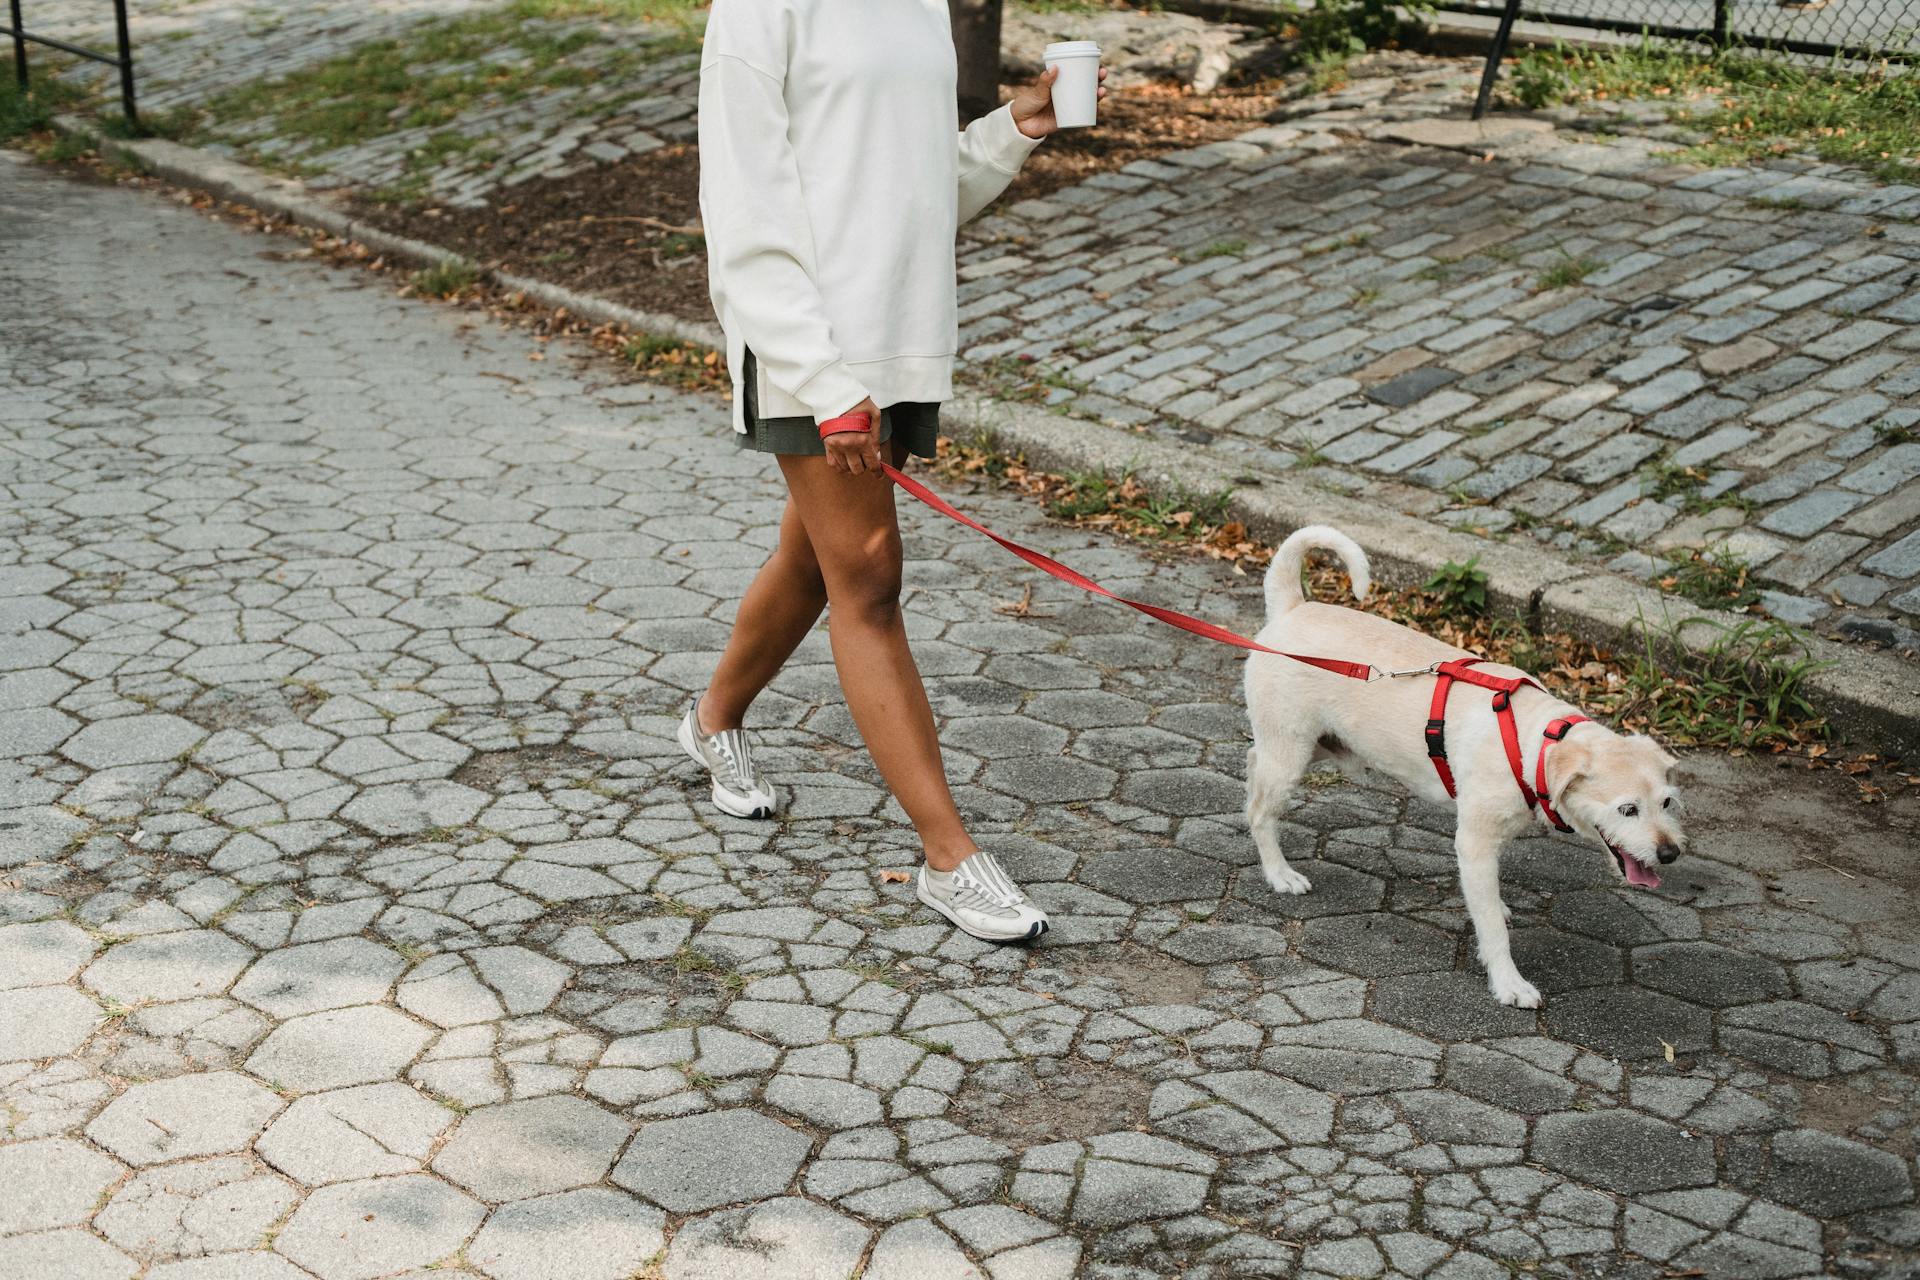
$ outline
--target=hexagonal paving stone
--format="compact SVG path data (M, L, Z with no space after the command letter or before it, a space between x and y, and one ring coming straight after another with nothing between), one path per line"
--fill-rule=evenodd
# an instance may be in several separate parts
M1676 1127L1633 1112L1618 1110L1588 1113L1570 1112L1547 1116L1537 1122L1531 1150L1535 1160L1568 1176L1626 1194L1711 1185L1715 1179L1715 1155L1711 1138L1689 1137Z
M63 983L70 979L94 953L97 946L85 932L65 921L44 921L36 923L11 925L0 929L0 989Z
M121 1164L67 1138L52 1138L0 1147L0 1186L8 1189L0 1199L0 1236L84 1224L99 1203L100 1195L126 1172Z
M1677 1052L1695 1052L1710 1046L1711 1018L1703 1009L1666 996L1630 988L1593 988L1554 998L1544 1009L1544 1024L1552 1035L1624 1061L1664 1055L1665 1043L1672 1044Z
M112 947L86 970L82 981L96 992L127 1004L187 999L223 993L252 957L253 951L225 934L212 930L195 930L138 937Z
M1374 983L1370 1008L1376 1018L1439 1040L1452 1042L1528 1034L1535 1030L1538 1018L1534 1011L1501 1005L1491 997L1483 974L1450 972L1384 977ZM1523 967L1522 974L1532 975Z
M0 1239L0 1278L7 1280L124 1280L135 1275L140 1268L123 1253L83 1230L69 1228L54 1231Z
M1817 1130L1801 1129L1774 1136L1764 1173L1752 1180L1753 1190L1827 1220L1864 1210L1906 1203L1915 1197L1907 1163L1895 1154Z
M85 1042L103 1017L100 1007L76 990L66 986L40 986L0 992L0 1062L27 1061L68 1054Z
M475 817L490 801L488 794L451 781L434 780L397 783L367 788L341 809L339 816L382 836L414 835L437 828L461 826Z
M593 1187L518 1201L497 1210L465 1252L471 1263L497 1280L629 1280L665 1247L665 1214L621 1192Z
M1633 954L1633 979L1636 984L1714 1008L1724 1008L1790 994L1791 987L1783 967L1765 957L1746 954L1707 942L1688 942L1638 948Z
M406 962L395 952L363 938L351 937L287 948L272 952L257 962L233 988L233 995L279 1018L336 1008L382 1002Z
M422 1168L440 1134L454 1123L454 1113L405 1084L389 1082L314 1094L296 1100L255 1143L256 1149L269 1163L309 1186L361 1178L416 1172Z
M774 1119L751 1110L739 1109L655 1122L641 1127L611 1179L676 1214L693 1213L716 1206L778 1195L789 1187L811 1144L806 1137Z
M1301 919L1374 911L1385 899L1385 884L1381 879L1338 863L1290 857L1290 865L1310 880L1312 888L1305 894L1277 894L1271 889L1260 866L1244 867L1236 873L1233 891L1234 896L1278 918Z
M136 1167L171 1160L237 1151L245 1148L283 1104L273 1093L235 1072L213 1072L133 1085L110 1105L86 1128L87 1137Z
M434 1170L490 1201L504 1201L587 1185L602 1179L629 1134L629 1124L591 1103L573 1097L547 1097L483 1108L466 1116L432 1163Z
M1095 855L1083 863L1078 882L1129 901L1142 904L1218 898L1224 890L1230 868L1210 859L1163 847L1142 847Z
M295 1213L273 1243L276 1250L326 1280L373 1280L439 1261L457 1250L486 1216L482 1205L436 1178L418 1174L341 1183L315 1190Z
M1244 809L1246 792L1243 782L1203 767L1136 771L1128 777L1121 790L1122 799L1152 811L1174 816L1237 815Z
M784 1197L744 1208L721 1211L686 1223L676 1235L663 1269L666 1280L844 1280L853 1274L872 1232L852 1219L803 1199Z
M272 1032L246 1062L247 1071L280 1087L307 1092L396 1079L433 1036L426 1027L385 1006L363 1006L300 1016L284 1022Z
M1451 970L1458 945L1455 935L1418 920L1387 913L1369 913L1359 915L1324 917L1306 922L1297 946L1302 953L1330 967L1361 976L1376 977Z
M177 716L166 714L123 716L92 723L68 740L62 752L69 758L89 768L105 769L128 765L171 761L207 737L207 730Z
M241 1156L226 1156L171 1164L139 1173L118 1191L94 1219L94 1227L117 1246L140 1258L183 1256L230 1252L254 1247L299 1201L299 1191L283 1178L260 1170L251 1159Z

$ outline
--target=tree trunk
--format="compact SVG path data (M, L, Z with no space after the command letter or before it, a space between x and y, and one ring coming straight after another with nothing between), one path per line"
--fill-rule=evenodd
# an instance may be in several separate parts
M1002 0L949 0L952 30L958 63L958 109L960 122L964 124L995 109L999 104L999 83Z

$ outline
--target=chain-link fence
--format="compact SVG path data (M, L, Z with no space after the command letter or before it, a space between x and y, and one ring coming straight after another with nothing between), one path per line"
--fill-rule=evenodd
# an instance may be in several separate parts
M1523 0L1521 17L1624 32L1749 44L1806 54L1888 55L1905 61L1920 58L1920 0L1828 0L1824 3L1783 3L1779 0ZM1437 0L1439 10L1499 16L1504 6L1484 0Z

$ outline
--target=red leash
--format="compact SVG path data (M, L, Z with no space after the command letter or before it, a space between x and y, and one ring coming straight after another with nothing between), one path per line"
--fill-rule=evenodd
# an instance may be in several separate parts
M1287 658L1348 678L1366 681L1376 678L1372 665L1275 650L1218 625L1168 608L1123 597L1054 559L992 531L950 505L924 485L885 462L882 469L897 486L938 513L984 535L1014 555L1046 573L1094 595L1108 598L1174 627L1220 643Z

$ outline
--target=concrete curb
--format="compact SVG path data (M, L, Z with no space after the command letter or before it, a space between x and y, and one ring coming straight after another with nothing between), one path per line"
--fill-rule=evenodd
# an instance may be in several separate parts
M1272 541L1307 523L1338 525L1368 551L1377 579L1403 585L1422 582L1444 563L1478 557L1499 607L1540 624L1617 648L1629 643L1637 618L1683 623L1690 618L1723 621L1727 618L1663 596L1651 587L1568 562L1533 544L1489 541L1316 487L1298 474L1259 469L1025 405L963 395L947 406L947 418L959 429L1050 470L1133 472L1150 488L1232 489L1231 513L1261 538ZM125 151L155 176L352 240L398 260L424 267L444 262L463 264L498 285L596 323L609 323L725 349L718 326L632 309L537 280L492 271L462 254L384 231L309 193L303 185L169 140L109 140L87 120L62 115L55 127ZM1806 635L1813 658L1835 664L1809 677L1808 694L1842 739L1895 756L1920 758L1920 672L1889 655ZM1678 632L1678 643L1697 651L1707 628Z

